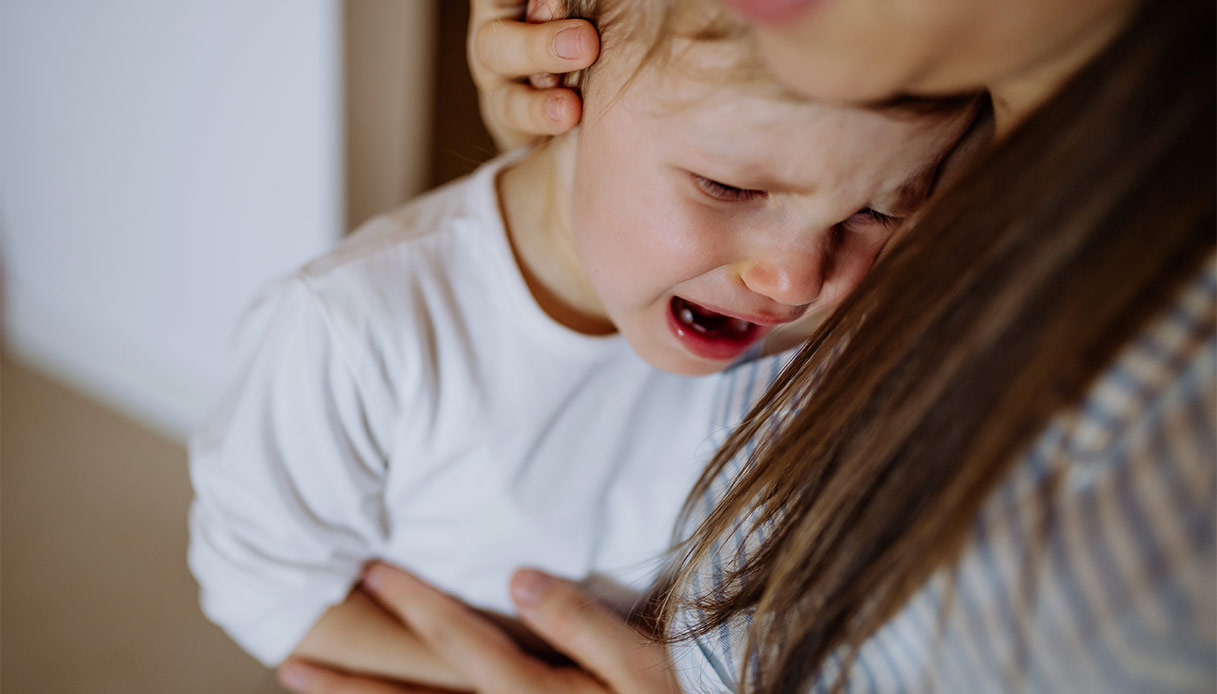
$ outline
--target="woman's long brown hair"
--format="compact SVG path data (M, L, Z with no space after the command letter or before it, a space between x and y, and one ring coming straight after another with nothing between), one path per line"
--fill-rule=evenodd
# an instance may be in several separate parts
M668 625L678 609L693 607L703 620L680 636L703 634L753 610L742 691L802 692L837 648L853 654L935 571L957 560L979 508L1053 414L1078 401L1098 373L1213 251L1215 232L1214 8L1211 0L1179 2L1147 2L1122 36L946 192L807 344L704 472L685 508L687 519L729 461L747 455L747 463L714 510L683 544L673 595L661 609ZM755 546L714 591L682 596L722 541L739 532Z

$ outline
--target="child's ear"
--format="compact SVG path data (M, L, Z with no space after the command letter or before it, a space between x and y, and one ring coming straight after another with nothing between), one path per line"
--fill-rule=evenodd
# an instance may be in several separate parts
M525 17L528 22L542 22L566 18L567 14L567 8L565 0L528 0Z

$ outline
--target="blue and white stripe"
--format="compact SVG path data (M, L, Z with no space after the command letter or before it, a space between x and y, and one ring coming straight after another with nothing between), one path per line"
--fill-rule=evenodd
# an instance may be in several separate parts
M1181 692L1217 690L1217 286L1217 258L1210 258L1197 278L1119 354L1080 404L1055 416L975 520L967 550L957 565L940 570L906 606L864 644L845 679L844 692ZM698 640L677 661L687 691L735 691L751 616L745 615ZM788 354L740 365L727 374L713 440L718 446L777 375ZM721 588L722 570L747 552L746 538L730 537L693 591ZM745 461L742 455L708 491L703 506L708 512ZM844 658L839 652L817 677L810 691L829 692ZM679 615L678 626L698 616Z

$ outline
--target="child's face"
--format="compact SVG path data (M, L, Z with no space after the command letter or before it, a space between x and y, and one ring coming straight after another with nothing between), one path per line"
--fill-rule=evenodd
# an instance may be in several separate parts
M665 371L696 376L722 370L773 330L806 334L859 283L898 224L923 202L938 164L969 122L970 114L925 116L786 101L746 85L724 85L689 76L690 61L698 60L696 49L682 56L678 69L644 70L621 95L610 74L596 74L588 91L574 167L572 221L576 252L604 313L644 359Z

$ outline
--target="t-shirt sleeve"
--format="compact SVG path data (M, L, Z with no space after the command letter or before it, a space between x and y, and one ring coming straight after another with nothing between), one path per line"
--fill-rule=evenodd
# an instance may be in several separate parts
M190 441L190 467L196 497L190 513L190 567L199 583L202 610L240 645L269 667L282 661L328 607L341 601L356 581L364 563L375 556L384 535L381 490L385 458L373 435L368 415L377 407L357 384L350 355L345 352L320 301L305 279L294 277L264 295L244 321L236 343L230 384L221 402Z

